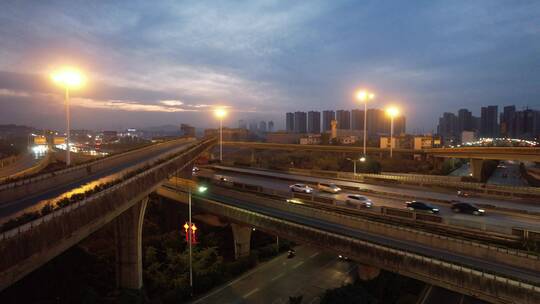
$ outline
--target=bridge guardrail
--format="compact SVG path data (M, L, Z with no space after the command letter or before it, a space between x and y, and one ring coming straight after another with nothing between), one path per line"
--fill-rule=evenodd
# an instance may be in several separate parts
M71 211L85 205L89 202L97 199L121 188L130 183L136 179L149 175L172 162L176 159L185 155L202 146L206 145L214 139L207 139L188 148L179 155L145 171L140 173L101 191L87 198L64 207L59 208L46 215L40 217L27 223L4 232L0 233L0 241L13 237L30 230L42 224ZM130 170L125 172L126 175Z

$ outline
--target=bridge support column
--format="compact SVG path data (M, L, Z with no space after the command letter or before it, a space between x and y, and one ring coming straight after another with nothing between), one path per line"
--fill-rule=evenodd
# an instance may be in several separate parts
M379 276L380 272L380 268L362 264L358 264L358 268L357 271L360 279L364 281L368 281L374 279Z
M251 155L250 162L251 164L255 164L256 162L256 155L255 157L256 152L255 149L251 149Z
M116 251L116 275L118 288L137 289L142 288L143 284L142 275L143 271L142 266L142 229L145 211L148 199L149 198L145 198L121 214L114 222Z
M251 227L232 223L231 225L233 233L235 254L235 258L238 259L239 257L248 256L250 253L250 246L251 234L252 230Z
M478 181L481 181L482 177L482 172L483 160L481 159L470 159L470 166L472 174L472 177Z

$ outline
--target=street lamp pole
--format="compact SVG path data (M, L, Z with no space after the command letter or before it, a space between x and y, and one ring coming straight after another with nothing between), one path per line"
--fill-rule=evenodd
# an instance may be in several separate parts
M394 118L399 114L399 110L398 109L394 107L391 107L386 110L387 115L390 116L390 158L394 157L393 156L393 140Z
M66 166L70 166L71 162L70 153L70 114L69 93L69 88L67 85L65 88L65 99L66 119Z
M188 207L189 217L188 222L189 220L188 240L189 246L189 270L190 290L191 294L193 294L193 278L192 257L192 206L192 201L191 188L192 187L188 186Z
M363 133L363 156L366 157L367 155L367 104L368 100L372 100L375 96L374 94L367 91L361 90L356 93L356 98L364 103L364 112Z
M224 118L220 117L220 162L222 162L223 143L222 129L222 125L223 119Z
M70 101L70 88L78 88L84 85L85 80L83 75L77 70L72 68L65 68L52 74L52 80L56 83L64 88L65 92L65 98L66 120L66 164L68 167L71 163L70 150Z
M366 155L366 151L367 133L367 102L364 102L364 124L363 128L364 133L363 140L363 152L364 158Z
M390 139L390 158L393 158L393 136L394 122L394 118L395 117L391 116Z

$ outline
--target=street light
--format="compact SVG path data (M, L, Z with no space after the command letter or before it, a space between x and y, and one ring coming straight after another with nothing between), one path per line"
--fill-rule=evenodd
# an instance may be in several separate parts
M190 286L191 294L193 291L193 277L192 256L192 232L188 230L189 255L189 267L190 275L189 273L190 279ZM192 195L191 186L188 186L188 214L189 212L188 221L188 229L192 229L193 225L192 220ZM208 188L205 186L199 186L196 188L197 192L202 194L202 193L206 192Z
M70 153L70 126L69 91L71 89L75 89L79 88L83 86L85 81L83 74L76 69L72 68L64 68L60 70L55 72L51 76L52 80L58 85L62 86L65 90L66 123L66 166L69 166L71 164Z
M390 132L390 158L394 157L393 156L393 142L392 144L393 138L394 118L399 115L399 109L398 109L395 107L391 107L386 110L386 114L390 117L391 121Z
M223 119L227 114L226 110L221 108L222 109L216 109L214 112L215 116L220 119L220 162L222 162L223 140L222 142L222 127Z
M363 155L366 156L366 151L367 131L367 101L370 100L374 99L375 95L372 93L362 90L361 90L357 92L356 97L358 100L364 103L364 126L363 147Z

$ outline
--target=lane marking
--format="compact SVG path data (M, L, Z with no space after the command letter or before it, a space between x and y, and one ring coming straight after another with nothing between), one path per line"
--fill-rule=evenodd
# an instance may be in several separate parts
M317 256L318 254L319 256L319 252L317 252L315 253L310 256L309 257L309 258L313 258Z
M259 288L256 288L252 290L246 294L241 297L246 298L255 293L259 291Z
M284 275L286 273L282 272L284 273L281 273L278 275L272 278L271 281L274 281L278 279Z
M304 263L304 261L302 261L298 263L293 266L292 268L295 269Z

